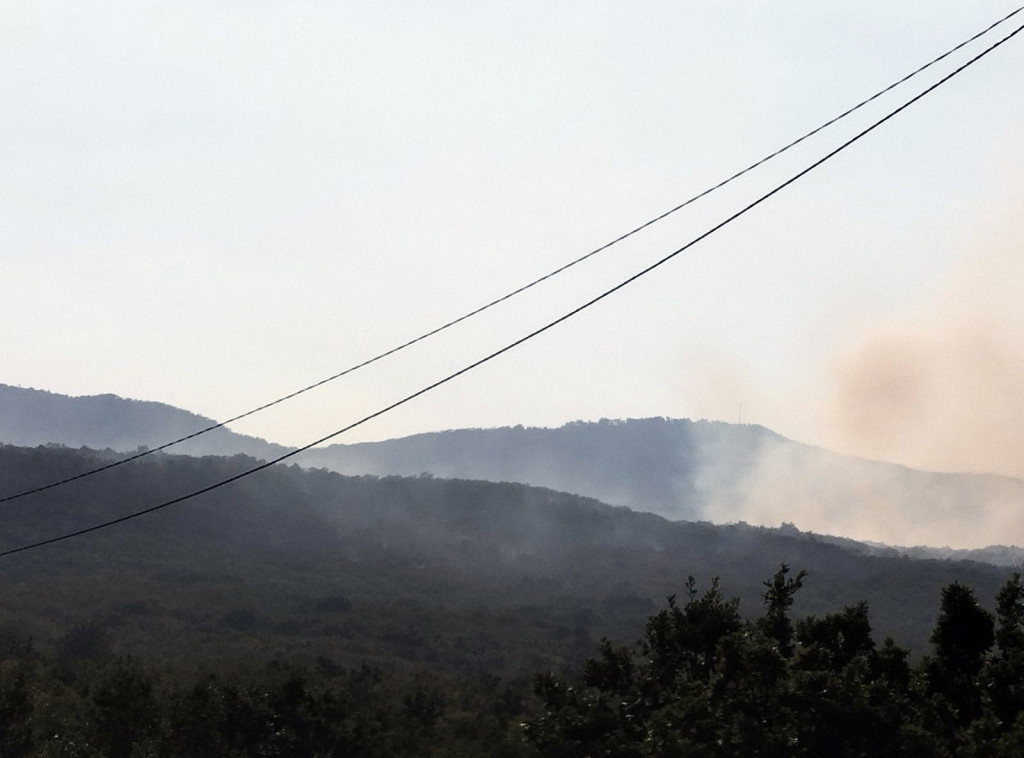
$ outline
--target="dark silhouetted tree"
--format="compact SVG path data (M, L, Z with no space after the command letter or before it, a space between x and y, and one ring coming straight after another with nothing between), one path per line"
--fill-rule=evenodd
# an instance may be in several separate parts
M795 593L801 588L806 571L801 571L794 577L789 577L790 567L783 563L771 580L764 582L765 587L764 602L766 610L765 617L759 621L759 625L768 637L776 641L780 654L788 658L793 654L794 627L790 617L790 611Z
M980 678L986 655L995 641L993 615L979 605L972 589L958 583L952 583L942 588L940 608L935 627L930 638L934 651L933 657L925 662L925 672L929 691L945 700L951 708L951 717L957 724L966 725L981 713L981 685Z

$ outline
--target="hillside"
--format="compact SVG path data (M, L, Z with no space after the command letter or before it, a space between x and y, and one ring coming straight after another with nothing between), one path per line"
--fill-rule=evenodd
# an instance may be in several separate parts
M593 497L608 503L646 510L671 518L688 519L702 518L714 493L727 486L734 486L750 467L762 446L785 441L765 428L685 420L647 419L626 421L574 422L556 429L513 427L493 429L470 429L421 434L379 442L334 445L309 451L300 458L303 465L321 466L344 473L415 475L425 471L438 476L520 482Z
M33 636L41 646L53 645L77 625L99 625L121 652L169 661L235 660L239 657L398 661L411 665L515 674L546 668L561 669L579 661L601 636L634 639L645 616L694 576L703 587L716 575L749 615L758 613L764 581L783 562L810 572L795 611L799 614L820 614L864 598L869 603L876 632L924 651L942 584L955 580L967 582L988 602L1008 572L976 563L866 556L808 535L739 525L674 522L581 497L522 485L431 478L353 477L281 465L200 498L105 531L0 560L0 596L7 624ZM195 458L157 454L64 487L4 504L0 547L5 549L114 517L202 487L253 465L250 458ZM5 447L0 447L0 488L8 494L96 465L105 456L88 450Z
M332 446L304 454L299 462L347 473L414 475L426 471L438 476L521 482L589 496L609 503L657 513L668 518L707 520L719 523L741 521L770 526L792 523L802 530L894 545L953 545L959 548L981 548L989 545L1024 544L1024 481L992 475L935 473L851 457L791 441L763 427L717 422L654 418L622 421L574 422L556 429L514 428L454 430L371 443ZM995 549L971 555L1019 564L1021 552Z
M142 447L153 448L216 424L213 420L163 403L126 399L110 394L74 397L45 391L0 384L0 441L13 445L34 446L52 443L75 447L86 447L127 452ZM238 434L224 428L219 428L174 447L174 453L197 455L231 455L240 453L266 459L281 455L287 449L259 438Z
M675 519L777 526L787 522L802 530L884 545L952 546L960 551L915 549L917 555L971 558L1009 566L1021 565L1024 551L1006 545L1024 545L1024 481L986 474L924 472L886 463L849 457L789 440L763 427L681 419L650 418L620 421L574 422L555 429L517 427L451 430L377 442L330 446L311 450L294 459L299 465L351 474L415 476L427 472L439 477L521 483L569 492ZM156 446L214 424L212 420L164 404L123 399L112 395L76 397L0 385L0 441L18 445L60 444L126 451ZM240 453L266 459L285 453L287 448L221 428L169 450L174 453L229 455Z

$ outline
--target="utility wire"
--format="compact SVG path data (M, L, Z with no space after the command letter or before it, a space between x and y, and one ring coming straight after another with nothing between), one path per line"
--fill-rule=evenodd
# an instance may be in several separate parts
M221 422L216 423L155 447L138 452L87 471L40 486L0 498L0 504L58 487L167 449L285 402L377 362L440 333L513 298L620 243L705 197L775 158L843 119L933 66L1007 21L1024 10L1022 6L912 72L782 147L670 209L597 248L491 301L418 336L319 381Z
M478 360L340 429L274 459L260 464L228 478L186 494L105 522L50 538L0 552L1 558L81 536L132 520L203 495L284 461L387 413L445 384L512 350L559 325L657 269L796 182L912 105L1024 30L1022 25L967 61L915 96L786 180L687 243L598 295L542 326Z

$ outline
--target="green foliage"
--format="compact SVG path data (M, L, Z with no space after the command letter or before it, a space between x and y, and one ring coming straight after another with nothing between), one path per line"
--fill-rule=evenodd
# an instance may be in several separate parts
M783 564L770 581L763 582L766 588L764 597L765 617L758 623L766 635L776 641L780 655L789 658L793 652L793 626L790 616L790 609L793 603L795 594L802 586L806 571L800 571L796 577L788 577L789 565Z
M989 664L991 679L989 690L995 718L1002 724L1014 724L1024 711L1024 586L1019 573L1015 573L997 594L997 626L995 637L998 649Z
M995 621L973 597L992 597L1005 577L980 565L857 556L833 545L749 527L677 523L523 485L425 479L349 477L282 466L241 482L236 489L111 530L11 559L0 566L0 755L431 755L437 757L547 755L1017 755L1024 739L1024 590L1017 576L998 591ZM9 503L0 540L8 546L86 524L228 477L252 464L247 458L182 459L157 455L63 490ZM13 491L102 462L95 451L0 448L0 479ZM723 596L718 580L700 591L684 566L715 567L761 617L742 616L740 599ZM932 627L932 654L922 661L889 639L877 645L874 632L905 632L922 654ZM809 566L813 582L778 562ZM660 609L653 600L681 587L685 589ZM527 672L550 671L536 678L532 697Z
M866 557L816 539L746 526L675 522L565 494L509 483L390 477L349 477L281 465L143 519L0 561L0 610L46 651L65 644L69 660L125 655L183 665L280 657L310 666L325 656L346 666L390 661L519 677L542 667L560 671L580 665L601 637L620 640L636 638L660 599L684 586L688 569L717 574L755 612L779 560L809 569L816 581L799 592L801 612L819 615L864 599L871 605L872 627L923 654L935 613L935 599L942 585L958 579L990 597L1005 577L1001 570L977 564ZM4 504L0 547L12 547L116 517L240 473L255 463L249 458L193 458L156 454L70 485ZM4 492L23 490L109 462L112 452L0 446L0 483ZM792 645L793 623L781 606L780 629L762 631Z
M691 577L681 603L674 597L648 618L637 643L625 646L604 638L573 678L538 672L530 683L483 674L434 672L405 666L345 665L321 655L310 668L265 656L242 670L207 663L194 673L155 668L136 658L110 654L69 656L63 649L46 654L8 629L0 637L0 756L227 756L407 756L525 758L532 756L646 758L749 756L862 758L866 756L1014 756L1024 748L1024 715L1020 695L1023 585L1016 575L999 590L995 617L979 605L971 588L954 582L942 589L931 654L914 665L907 650L888 639L875 643L866 602L820 615L794 617L805 576L783 565L767 583L763 616L750 620L741 617L739 600L724 596L716 579L702 592ZM64 636L75 640L89 625L77 625ZM340 614L357 614L357 602Z
M942 588L941 606L931 638L935 655L925 662L924 669L929 692L941 700L949 710L949 720L965 726L981 714L982 700L982 671L986 661L985 657L995 641L993 616L979 605L971 589L957 582Z
M336 670L327 678L314 672L274 665L246 676L222 676L210 671L189 682L170 679L132 659L74 663L70 671L59 672L54 662L41 659L0 664L0 754L7 756L47 756L239 758L246 756L361 756L367 758L413 758L421 755L514 758L529 754L514 726L522 717L522 699L494 678L449 680L384 671L370 666Z
M1012 675L1018 674L1022 591L1019 575L1008 581L998 595L1000 650L990 655L994 635L992 615L978 605L971 590L955 582L942 589L940 610L932 636L934 654L912 668L907 651L888 639L879 647L873 639L866 602L856 603L837 612L790 622L790 608L806 574L791 577L785 564L766 584L764 616L754 621L741 621L734 601L723 602L716 583L699 598L689 583L689 601L680 608L671 597L667 606L649 619L645 635L632 649L603 642L596 656L586 662L578 686L548 674L536 676L534 688L541 711L523 726L526 739L544 756L615 756L643 758L677 756L1018 756L1024 743L1024 715Z

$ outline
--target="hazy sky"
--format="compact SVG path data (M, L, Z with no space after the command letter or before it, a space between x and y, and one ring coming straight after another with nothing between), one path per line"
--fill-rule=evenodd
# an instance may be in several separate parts
M788 142L1011 11L1017 2L572 2L59 2L4 0L0 4L0 190L2 382L76 395L104 393L163 401L222 420L322 378L448 320L614 238ZM377 439L434 429L660 415L758 423L802 441L921 466L1024 473L1024 148L1023 34L821 169L679 258L564 326L338 441ZM276 441L299 445L358 419L537 327L689 240L939 77L932 73L725 191L510 303L422 345L235 427Z

